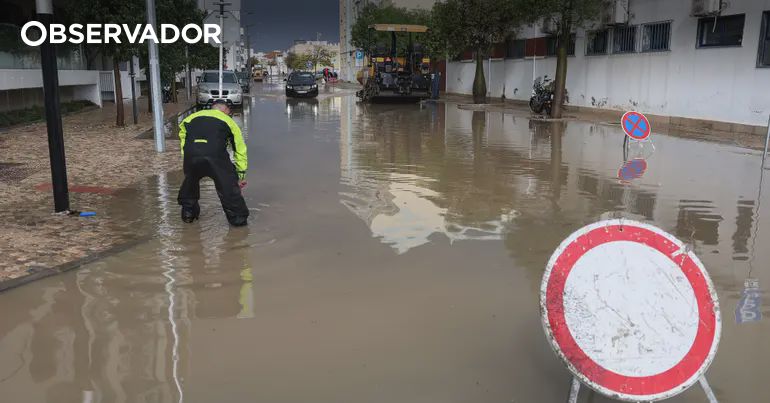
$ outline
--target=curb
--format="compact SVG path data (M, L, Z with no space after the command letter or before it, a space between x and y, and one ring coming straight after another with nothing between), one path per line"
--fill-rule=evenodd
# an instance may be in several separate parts
M32 267L27 270L28 274L12 279L0 281L0 293L29 283L34 281L64 273L81 267L82 266L129 249L135 246L151 239L151 236L144 236L135 240L126 242L109 248L103 251L92 254L76 260L48 268L40 267Z

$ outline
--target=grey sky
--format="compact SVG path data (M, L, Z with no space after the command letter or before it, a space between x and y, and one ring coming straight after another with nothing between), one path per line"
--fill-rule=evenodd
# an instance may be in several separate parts
M243 0L243 13L242 18L246 24L256 24L248 28L251 38L251 47L257 51L265 51L283 49L290 47L295 39L315 40L319 32L320 39L335 42L339 42L339 0Z

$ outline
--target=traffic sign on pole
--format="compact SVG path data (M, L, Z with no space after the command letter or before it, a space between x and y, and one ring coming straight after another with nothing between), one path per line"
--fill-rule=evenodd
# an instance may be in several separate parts
M541 314L546 335L553 349L580 382L605 395L625 401L656 401L672 397L700 381L708 395L710 390L703 376L715 356L721 332L721 322L718 301L712 282L698 257L675 237L651 225L622 219L614 219L599 222L583 227L564 240L549 260L541 286Z
M634 111L628 111L621 117L621 125L626 135L632 139L640 141L648 138L651 133L651 127L648 119L641 113Z

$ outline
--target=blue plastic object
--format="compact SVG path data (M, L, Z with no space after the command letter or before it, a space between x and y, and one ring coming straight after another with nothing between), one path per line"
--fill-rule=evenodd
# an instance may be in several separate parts
M94 212L81 212L79 216L82 217L87 217L94 216L97 214Z

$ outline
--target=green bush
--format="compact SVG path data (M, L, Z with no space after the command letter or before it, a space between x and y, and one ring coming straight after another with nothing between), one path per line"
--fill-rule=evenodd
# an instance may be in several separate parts
M27 123L31 123L45 120L45 112L43 107L39 106L35 106L23 109L0 112L0 128ZM67 102L59 104L62 115L79 111L94 104L89 101L80 100L78 101Z

